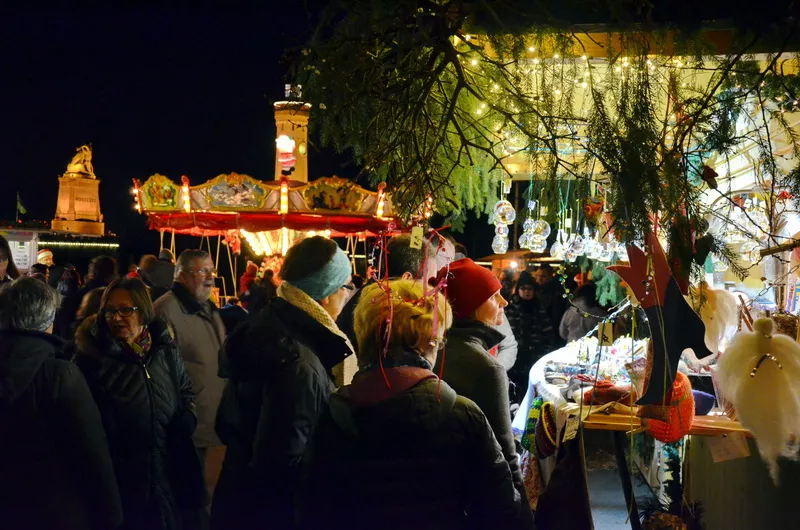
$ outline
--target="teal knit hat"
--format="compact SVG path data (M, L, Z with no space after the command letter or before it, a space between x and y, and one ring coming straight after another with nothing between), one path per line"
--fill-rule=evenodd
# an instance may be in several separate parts
M329 296L349 282L352 274L352 269L350 260L346 253L338 247L335 253L329 262L320 270L304 278L286 282L301 290L314 300L319 301Z

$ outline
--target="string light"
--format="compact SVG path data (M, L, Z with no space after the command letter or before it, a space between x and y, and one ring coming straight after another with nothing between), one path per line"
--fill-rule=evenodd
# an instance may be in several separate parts
M67 247L74 248L78 247L87 248L94 248L115 249L119 248L119 243L88 242L64 241L39 241L37 245L44 247L44 246L51 247Z

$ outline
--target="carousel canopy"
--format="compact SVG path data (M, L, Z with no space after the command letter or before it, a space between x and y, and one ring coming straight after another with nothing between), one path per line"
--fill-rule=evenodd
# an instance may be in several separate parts
M232 231L263 232L285 228L299 231L330 230L332 236L355 234L373 235L387 229L390 223L396 222L390 196L381 188L376 192L366 190L347 180L336 177L325 177L306 184L288 180L262 181L243 174L232 173L220 175L203 184L191 187L187 177L182 177L182 184L178 185L163 175L155 174L143 183L135 179L133 191L136 209L147 216L150 229L200 236L227 235Z

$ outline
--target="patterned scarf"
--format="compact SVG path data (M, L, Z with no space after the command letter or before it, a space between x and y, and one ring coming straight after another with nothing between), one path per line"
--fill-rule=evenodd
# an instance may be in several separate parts
M292 305L300 309L322 325L332 333L344 339L350 350L354 351L353 347L345 333L340 330L331 316L321 305L302 290L284 281L278 288L277 295ZM357 369L357 361L355 355L349 355L343 362L333 368L333 371L337 386L349 385Z
M147 355L152 345L152 339L147 327L145 326L141 334L132 342L120 342L123 350L134 358L141 360Z

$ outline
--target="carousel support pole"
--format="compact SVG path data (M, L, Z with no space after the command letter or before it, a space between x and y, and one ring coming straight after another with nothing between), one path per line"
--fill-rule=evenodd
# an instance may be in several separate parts
M160 229L159 232L160 237L159 242L159 251L164 248L164 229Z
M237 285L235 276L236 272L233 263L233 258L232 260L230 245L227 245L227 252L229 264L230 272L231 270L231 275L233 291L236 295L241 294L237 292Z
M171 235L170 251L172 252L173 256L177 257L176 254L175 234L175 230L173 228Z
M626 436L623 431L613 431L612 433L618 471L621 481L630 523L631 530L641 530L641 526L637 504L632 488L631 477L628 471L628 467L625 456Z

